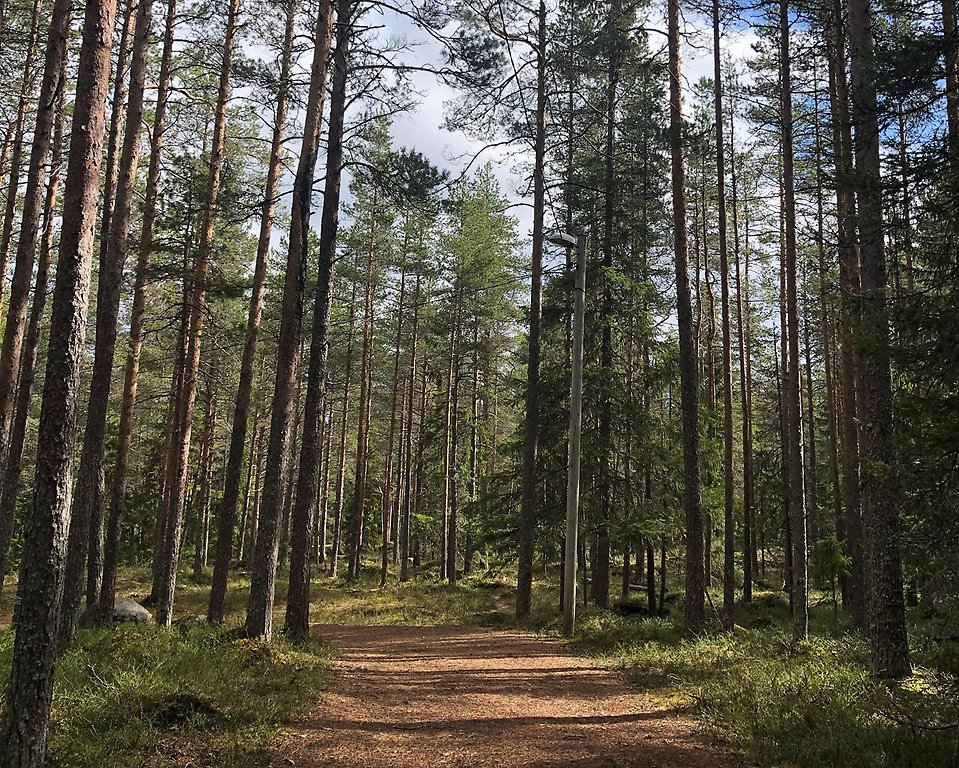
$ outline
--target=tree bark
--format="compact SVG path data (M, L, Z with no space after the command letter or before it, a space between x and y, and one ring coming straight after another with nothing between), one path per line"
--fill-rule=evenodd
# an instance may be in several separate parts
M190 304L183 320L186 339L181 391L177 397L175 438L171 447L171 460L167 468L169 479L168 484L169 512L166 522L166 548L156 610L156 621L161 627L171 624L180 552L180 543L184 509L184 494L189 456L206 302L206 282L213 245L217 202L220 186L226 135L227 107L230 96L230 77L237 34L240 0L230 0L224 37L221 67L214 117L213 134L210 149L210 165L197 249L190 279Z
M516 603L516 614L519 619L528 616L532 606L532 590L534 543L537 514L538 480L537 466L539 431L539 378L541 339L542 268L544 233L547 84L547 16L545 0L540 0L538 8L537 42L533 47L536 58L537 88L535 119L533 184L534 188L530 303L528 338L527 380L525 394L525 413L523 429L522 486L518 534L518 569Z
M23 560L18 588L13 656L0 733L0 750L4 764L13 768L39 768L44 765L56 658L56 633L64 581L69 508L68 501L81 364L90 289L94 230L112 36L116 10L116 0L88 0L85 10L68 168L66 177L60 245L42 402L33 501L26 520ZM59 34L51 36L51 69L59 70L61 40Z
M0 354L0 462L5 463L9 451L10 435L28 306L30 284L38 235L38 227L43 201L43 190L47 173L46 161L49 153L57 106L66 87L66 58L72 6L71 0L56 0L53 6L47 38L44 67L37 107L26 186L22 206L21 223ZM0 511L0 575L6 575L6 558L13 529L15 509L5 504Z
M271 249L271 241L282 163L291 82L292 54L297 2L287 0L285 26L269 162L266 179L244 345L231 427L230 440L223 494L217 519L217 545L207 618L210 623L222 623L228 582L247 434L257 344L263 309L267 270Z
M89 553L86 596L87 605L98 604L102 578L103 545L101 539L102 531L104 479L104 445L114 360L124 264L127 256L138 162L153 0L139 0L134 29L124 137L119 164L115 198L106 245L100 251L97 293L95 350L80 463L72 499L66 578L60 629L60 643L65 646L71 642L75 633L83 590L82 580Z
M670 95L670 134L674 247L679 337L684 469L684 507L686 527L686 595L685 616L688 623L696 627L705 620L705 587L703 529L700 495L700 466L697 366L693 335L692 309L689 286L682 103L680 65L680 41L678 0L668 0L668 32ZM665 588L665 546L664 542L661 589Z
M328 367L329 333L338 229L343 149L344 119L347 106L346 94L352 31L353 0L338 0L336 7L336 48L332 60L333 72L327 150L326 174L321 222L317 284L313 310L313 320L304 414L304 427L300 456L300 466L311 470L299 473L293 517L293 544L284 631L295 638L307 638L309 633L310 581L311 576L308 543L312 541L315 522L313 511L316 506L318 473L323 439L321 418L325 407ZM333 8L331 2L324 4L320 15L327 14L325 22L318 22L318 46L324 46L326 52L322 60L324 75L320 97L325 90L326 61L333 33L332 18ZM303 242L308 217L303 220ZM304 192L305 199L310 199L308 187ZM317 114L318 121L323 116L321 107ZM314 68L314 77L318 76L319 70Z
M886 301L886 270L884 246L877 89L871 10L866 0L848 0L853 118L855 129L856 187L857 196L862 288L861 342L864 346L862 462L862 508L868 580L868 624L873 673L881 677L903 677L911 672L903 597L903 584L900 554L899 487L896 467L891 376L889 353L889 322Z

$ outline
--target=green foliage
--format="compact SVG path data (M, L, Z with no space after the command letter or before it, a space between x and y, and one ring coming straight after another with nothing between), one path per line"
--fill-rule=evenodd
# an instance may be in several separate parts
M240 638L237 634L203 626L186 630L122 625L111 631L81 631L77 642L58 662L49 747L50 765L68 768L123 768L127 766L260 766L281 725L305 706L328 681L333 650L319 643L293 647L280 639L269 645ZM0 669L9 669L13 632L0 634Z
M848 573L852 561L844 553L842 544L835 537L831 536L814 542L811 554L812 578L818 585L823 586L834 584L835 580L844 574Z

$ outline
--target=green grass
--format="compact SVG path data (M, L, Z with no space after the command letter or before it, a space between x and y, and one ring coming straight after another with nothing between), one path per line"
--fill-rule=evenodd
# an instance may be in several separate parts
M647 694L653 707L697 713L748 766L820 768L953 768L959 764L959 728L944 727L959 721L959 648L928 640L940 632L913 615L916 673L908 680L886 684L873 680L868 671L868 648L841 611L835 612L824 594L815 593L811 613L812 639L797 646L790 638L788 603L779 591L758 591L752 604L737 606L735 631L724 632L715 619L701 633L690 634L678 618L618 617L607 611L580 607L574 651L595 657ZM221 766L248 768L265 765L279 728L314 699L328 682L333 650L323 645L291 646L278 637L271 646L242 639L239 632L249 588L248 576L235 573L228 590L227 621L222 629L200 626L187 630L123 626L112 632L86 631L59 663L50 746L53 765L81 768ZM531 617L518 623L513 614L514 587L509 582L472 577L451 588L419 573L409 582L380 588L373 569L357 585L321 577L314 584L311 620L319 624L400 624L522 628L558 637L557 586L554 576L537 581ZM209 585L183 576L178 586L176 615L205 615ZM126 569L121 576L121 593L142 598L148 591L149 574L143 569ZM5 677L13 635L0 632L0 669ZM280 579L274 627L282 627L286 583ZM668 601L674 613L681 612L679 594Z
M321 643L294 645L277 636L271 645L246 639L235 629L242 615L234 611L224 628L201 625L188 628L120 625L115 630L81 630L73 647L58 659L48 751L50 765L60 768L220 768L251 768L268 765L269 752L284 724L309 706L328 684L335 648ZM204 604L208 589L183 580L182 598L186 611ZM145 592L142 571L123 571L121 593L142 596ZM0 673L6 681L12 652L13 631L0 631ZM230 603L246 601L236 588Z
M716 623L696 635L687 632L680 621L657 618L631 619L593 612L584 615L573 647L622 672L631 684L649 693L652 700L664 708L685 707L701 716L731 749L740 754L748 765L819 768L954 768L959 764L959 727L946 727L959 721L959 679L928 665L923 655L917 655L915 675L904 681L885 683L873 679L868 670L868 649L862 637L852 632L841 616L835 618L831 607L821 606L813 611L813 633L809 641L795 645L788 631L788 606L780 594L759 592L752 606L739 606L735 631L725 633Z

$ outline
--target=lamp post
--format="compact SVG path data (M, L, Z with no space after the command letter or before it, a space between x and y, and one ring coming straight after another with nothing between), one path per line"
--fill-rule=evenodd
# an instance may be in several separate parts
M582 415L583 361L586 272L586 237L562 233L553 233L547 238L550 242L568 249L576 249L571 377L571 392L568 449L569 458L567 492L565 552L564 557L563 632L566 637L573 637L575 624L578 521L580 490L581 427Z

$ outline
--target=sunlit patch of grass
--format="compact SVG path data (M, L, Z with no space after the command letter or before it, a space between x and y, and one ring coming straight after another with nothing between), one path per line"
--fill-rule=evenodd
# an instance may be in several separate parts
M311 622L322 624L408 625L493 626L509 623L512 619L514 589L510 585L502 583L463 579L455 586L420 577L401 583L393 579L384 587L379 587L379 576L370 572L355 583L347 583L340 579L322 579L314 583L312 598Z

